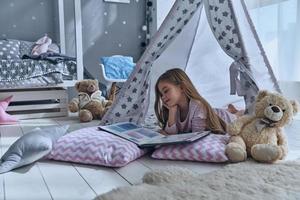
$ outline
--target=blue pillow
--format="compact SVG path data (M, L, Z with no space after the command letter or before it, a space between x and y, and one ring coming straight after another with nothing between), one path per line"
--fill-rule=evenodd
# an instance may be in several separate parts
M132 57L127 56L115 55L116 56L107 57L103 57L102 56L101 61L104 66L105 70L105 76L110 79L127 79L131 73L134 68L135 64Z

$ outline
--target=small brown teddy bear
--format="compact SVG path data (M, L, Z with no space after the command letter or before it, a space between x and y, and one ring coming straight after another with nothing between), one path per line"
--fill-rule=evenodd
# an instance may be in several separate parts
M228 125L228 132L231 136L230 140L226 147L225 152L231 162L238 162L246 160L248 154L257 161L271 163L284 158L287 153L287 142L282 127L289 123L292 118L298 111L298 104L295 100L290 101L281 95L276 93L271 93L267 91L260 91L256 97L255 108L255 114L242 116L232 123Z
M111 105L113 101L107 100L102 96L98 86L98 82L99 81L95 80L85 79L87 80L78 81L75 85L75 87L78 92L78 98L73 98L69 105L68 105L70 112L78 112L79 110L79 117L81 122L88 122L94 119L101 119L107 110Z

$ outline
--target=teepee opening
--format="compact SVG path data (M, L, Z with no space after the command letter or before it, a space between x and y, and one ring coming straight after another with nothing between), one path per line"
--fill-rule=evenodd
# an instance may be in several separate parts
M114 103L102 119L102 124L129 121L139 123L143 122L149 108L153 111L154 91L154 86L157 76L170 68L179 67L185 70L202 96L210 102L213 107L224 107L230 103L246 108L246 112L252 112L252 106L258 90L263 89L281 92L278 84L247 10L244 0L176 0L169 13L160 27L151 40L143 55L137 63L134 70L120 91Z

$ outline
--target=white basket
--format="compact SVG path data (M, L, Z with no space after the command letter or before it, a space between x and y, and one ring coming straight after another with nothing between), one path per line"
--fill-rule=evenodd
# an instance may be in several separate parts
M67 90L63 88L45 88L41 89L37 89L7 90L0 90L0 99L3 99L9 96L13 95L11 102L7 110L7 112L15 116L19 119L42 118L48 117L52 117L67 116L68 112L67 106L68 98Z

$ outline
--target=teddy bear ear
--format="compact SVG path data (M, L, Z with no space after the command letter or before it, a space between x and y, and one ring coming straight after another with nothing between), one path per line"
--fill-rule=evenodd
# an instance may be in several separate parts
M76 82L75 85L75 89L78 90L80 85L80 82Z
M258 102L266 96L269 95L269 92L265 90L261 90L261 92L260 90L256 98L256 102Z
M290 102L293 108L293 113L294 115L298 113L299 109L299 105L298 101L294 100L290 100Z

